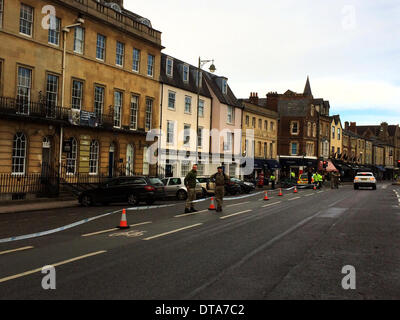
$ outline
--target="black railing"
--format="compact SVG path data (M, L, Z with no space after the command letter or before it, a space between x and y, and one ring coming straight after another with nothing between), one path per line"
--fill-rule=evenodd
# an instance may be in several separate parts
M12 116L37 118L49 120L58 120L72 125L94 127L113 128L114 124L114 118L112 108L109 114L98 114L79 110L75 110L71 108L65 108L45 103L46 102L34 102L27 99L20 98L0 97L0 114Z

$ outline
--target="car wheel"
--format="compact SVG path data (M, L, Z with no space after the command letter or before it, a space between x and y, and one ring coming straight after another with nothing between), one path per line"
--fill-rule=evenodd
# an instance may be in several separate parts
M178 200L186 200L187 196L187 194L184 190L180 190L177 192L177 196Z
M376 185L374 185L372 189L375 190L377 189Z
M88 207L93 205L93 201L91 196L87 195L84 195L81 200L81 205L85 207Z
M133 194L131 194L129 195L127 200L129 205L136 206L139 204L139 200L137 195Z
M358 186L354 185L354 190L358 190L360 188Z

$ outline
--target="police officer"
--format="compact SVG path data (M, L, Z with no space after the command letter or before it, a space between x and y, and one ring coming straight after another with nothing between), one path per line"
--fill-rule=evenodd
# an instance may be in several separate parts
M196 200L196 189L195 191L197 180L197 164L194 164L191 171L187 174L184 180L184 183L187 189L187 197L185 209L185 213L196 212L198 211L194 208L193 201Z
M211 176L211 179L215 180L215 195L217 204L217 208L216 211L221 213L222 209L223 198L225 190L225 184L228 180L229 182L229 177L224 173L223 172L223 168L220 166L217 168L218 172Z
M273 189L275 189L276 175L275 177L274 173L271 173L270 177L271 185L271 189L275 190Z

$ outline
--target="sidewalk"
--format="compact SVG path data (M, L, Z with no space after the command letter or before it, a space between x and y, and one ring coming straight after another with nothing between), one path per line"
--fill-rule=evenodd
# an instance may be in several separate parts
M0 202L0 214L8 213L25 212L45 210L49 209L64 208L79 206L78 200L63 200L45 199L36 200L22 201L21 202L17 201L12 202L10 201L3 203Z

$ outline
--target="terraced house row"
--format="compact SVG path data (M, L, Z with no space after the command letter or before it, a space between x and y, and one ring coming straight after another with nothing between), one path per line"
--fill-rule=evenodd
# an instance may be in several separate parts
M61 192L74 191L74 186L97 183L108 177L137 174L180 177L185 175L194 163L198 164L200 175L208 175L216 171L216 167L222 164L229 175L244 177L240 169L248 163L254 163L254 169L246 178L256 178L261 172L266 176L272 173L284 175L290 171L303 172L310 167L317 169L321 160L332 159L346 162L344 155L353 152L344 142L347 133L341 126L340 118L329 114L330 106L328 101L314 98L308 78L303 94L289 90L282 95L272 91L263 98L258 98L258 93L252 91L249 98L237 98L231 88L227 77L214 74L162 52L161 32L153 28L150 20L125 9L123 0L0 0L0 200L55 195ZM374 137L381 144L391 144L383 149L382 159L391 159L393 168L400 157L399 130L389 126L389 132L394 134L393 138ZM379 159L381 147L376 142L370 156L366 150L361 161ZM162 133L153 140L147 138L148 133L158 129ZM373 127L368 133L368 138L378 135Z

